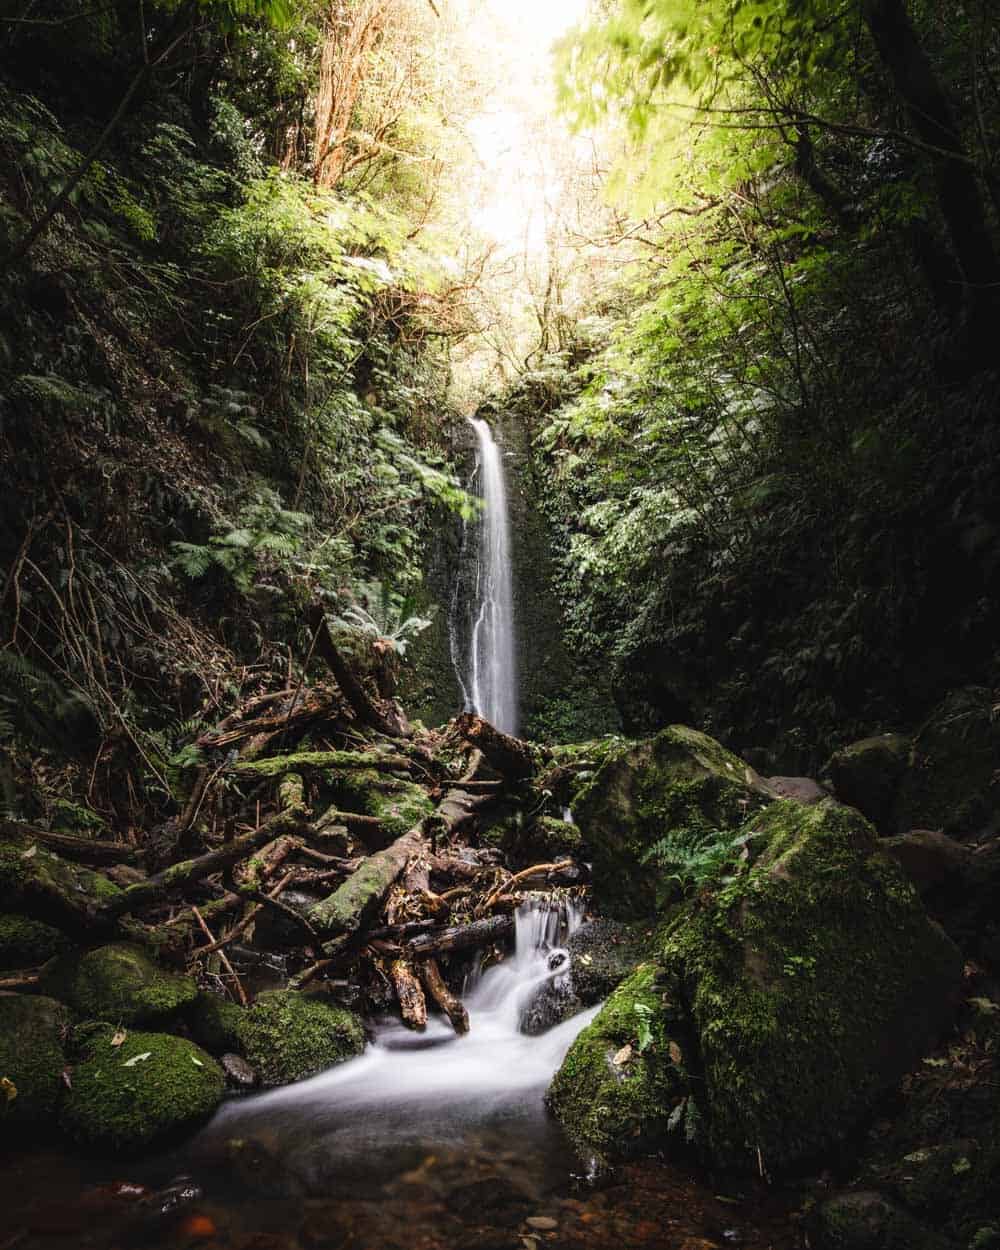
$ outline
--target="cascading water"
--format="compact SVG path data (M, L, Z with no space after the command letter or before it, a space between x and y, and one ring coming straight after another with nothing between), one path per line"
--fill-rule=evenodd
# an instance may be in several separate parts
M582 909L572 902L524 904L516 915L516 951L466 987L464 1001L470 1015L470 1033L459 1038L441 1018L431 1017L425 1033L415 1034L393 1019L380 1024L375 1040L362 1056L298 1084L225 1104L195 1146L206 1163L219 1159L233 1139L265 1140L279 1162L283 1188L321 1194L333 1183L373 1187L406 1167L416 1151L493 1149L493 1141L523 1151L535 1171L555 1163L562 1146L543 1105L543 1093L576 1035L599 1010L592 1007L533 1037L521 1030L526 1010L545 985L565 975L569 958L560 946L581 922ZM567 1159L564 1152L557 1161L565 1170Z
M504 732L516 734L518 727L517 689L509 516L501 450L495 441L487 421L469 418L477 439L479 488L485 509L479 525L472 621L468 666L463 685L471 708Z

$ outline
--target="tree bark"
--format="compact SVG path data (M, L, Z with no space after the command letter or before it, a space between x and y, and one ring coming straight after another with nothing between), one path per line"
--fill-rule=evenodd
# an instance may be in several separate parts
M408 943L408 949L414 957L422 958L458 950L471 949L506 939L514 933L514 920L512 916L497 916L473 922L467 925L450 927L417 936Z
M319 604L310 611L309 620L314 633L316 650L328 664L341 691L360 722L386 736L399 738L412 736L412 731L395 709L388 713L379 708L368 694L341 655L332 638L324 611Z
M96 866L126 864L134 864L139 860L136 848L125 842L104 841L58 833L11 821L0 822L0 842L12 837L18 841L25 839L36 842L63 857L77 862Z
M436 961L432 958L428 958L420 963L420 975L426 989L442 1012L447 1016L458 1034L466 1034L469 1030L469 1017L466 1009L459 998L450 991L444 981Z
M535 771L535 764L529 747L525 742L504 733L479 716L473 713L463 713L454 720L455 731L466 741L482 752L489 764L507 780L520 781L531 777Z
M421 1031L425 1030L427 1019L427 1010L425 997L419 981L410 963L405 958L401 957L391 961L390 974L400 1006L403 1020L406 1025L414 1030Z

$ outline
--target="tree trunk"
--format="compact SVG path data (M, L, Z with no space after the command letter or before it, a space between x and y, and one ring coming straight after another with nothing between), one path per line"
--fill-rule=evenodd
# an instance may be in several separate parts
M469 1017L466 1009L458 997L449 990L443 979L436 961L431 957L420 963L420 974L425 987L435 1003L449 1019L458 1035L469 1032Z
M466 925L452 927L419 935L409 942L408 949L416 957L423 958L453 951L485 946L507 938L514 933L514 918L506 915L479 920Z

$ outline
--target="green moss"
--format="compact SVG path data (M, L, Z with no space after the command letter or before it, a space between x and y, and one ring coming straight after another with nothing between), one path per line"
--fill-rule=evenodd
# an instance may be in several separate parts
M83 1016L112 1023L140 1024L164 1021L196 998L197 986L190 978L160 969L142 948L123 943L109 945L81 954L71 954L61 959L45 976L42 984L44 989L68 1002Z
M433 812L434 804L424 789L418 785L368 769L358 769L338 776L334 790L339 807L354 813L377 818L381 823L384 843L388 843L412 829Z
M892 820L897 831L919 828L941 829L960 836L986 829L996 832L1000 825L1000 720L994 717L991 690L972 686L952 692L932 714L914 739L909 767L903 778Z
M78 914L85 902L101 903L118 895L121 890L109 879L86 867L72 863L26 839L17 842L12 840L0 844L0 906L16 908L20 903L31 900L49 912L70 916Z
M52 826L56 831L91 838L98 838L110 835L110 831L106 821L91 809L62 798L54 800L52 816Z
M894 1206L881 1195L873 1192L858 1192L839 1195L823 1204L816 1217L812 1231L815 1244L822 1250L932 1250L953 1250L953 1246L937 1233L923 1226L908 1213Z
M239 775L261 778L280 778L287 774L305 770L315 770L334 771L342 769L356 771L364 765L371 767L379 764L384 757L377 752L307 751L271 757L264 759L235 763L231 770Z
M686 1096L683 1049L673 1051L679 1062L671 1058L670 1022L681 1014L664 1000L663 970L653 964L643 964L615 991L592 1023L577 1036L551 1086L546 1099L577 1148L605 1160L651 1149L666 1139L671 1118ZM638 1051L645 1023L652 1033L643 1051ZM621 1054L626 1046L630 1048L626 1058Z
M893 807L908 760L910 740L898 734L884 734L853 743L835 752L822 772L831 779L837 799L856 808L879 828L889 832Z
M35 966L68 951L70 944L65 935L57 929L40 921L21 915L0 915L0 968L7 969Z
M689 831L693 837L740 825L749 812L771 798L767 789L751 768L708 736L685 726L670 726L654 738L634 743L617 743L573 804L573 814L592 853L596 900L604 912L623 917L649 915L656 909L663 885L654 866L642 863L648 849L671 831Z
M224 1091L224 1073L206 1052L186 1039L156 1033L130 1032L122 1045L114 1047L109 1029L93 1032L86 1045L84 1061L73 1067L72 1086L64 1096L59 1119L66 1131L83 1143L118 1152L146 1149L192 1127L212 1113Z
M237 1031L241 1050L258 1074L263 1084L272 1086L286 1084L308 1077L361 1053L364 1047L364 1034L360 1021L350 1012L308 996L284 990L261 993L250 1009L242 1015Z
M244 1014L244 1009L214 993L201 990L185 1012L185 1018L193 1039L212 1054L218 1055L239 1050L239 1027Z
M754 831L767 845L757 864L707 902L700 900L666 934L661 958L690 987L689 1007L699 1039L705 1081L703 1099L714 1157L723 1162L745 1162L759 1150L772 1171L816 1153L844 1136L872 1104L927 1050L946 1023L962 969L960 953L941 930L930 924L900 868L880 852L873 829L856 811L826 801L810 809L791 802L779 802L756 818Z
M28 1128L44 1128L53 1120L59 1099L65 1062L63 1039L73 1018L66 1007L52 998L33 995L10 994L0 996L0 1080L10 1081L16 1091L16 1097L10 1102L0 1090L0 1139Z

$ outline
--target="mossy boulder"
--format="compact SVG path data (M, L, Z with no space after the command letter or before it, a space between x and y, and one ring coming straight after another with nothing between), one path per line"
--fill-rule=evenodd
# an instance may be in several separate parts
M649 962L638 967L614 992L593 1022L578 1035L548 1090L548 1103L581 1153L596 1155L601 1162L654 1149L667 1140L672 1117L681 1120L689 1089L684 1053L672 1035L683 1029L683 1013L666 991L669 980L661 966Z
M361 1053L365 1043L364 1032L360 1021L353 1013L315 998L292 991L276 990L262 993L249 1010L243 1013L237 1030L241 1051L256 1071L263 1086L276 1086L291 1083L314 1075Z
M61 958L44 976L41 985L43 990L69 1003L82 1017L127 1025L165 1022L194 1001L198 993L197 986L191 978L159 968L141 947L117 942L83 953L74 953Z
M909 766L902 779L893 814L894 833L916 828L937 829L959 837L986 830L996 833L1000 828L1000 719L993 716L994 699L989 689L969 686L950 693L920 729L913 742Z
M0 1140L28 1129L42 1130L54 1121L62 1085L62 1074L65 1064L64 1039L72 1021L72 1014L63 1004L51 998L33 995L8 994L0 996L0 1082L10 1082L0 1087Z
M910 740L901 734L887 733L854 742L836 751L823 770L832 783L836 796L840 801L856 808L882 832L894 832L890 827L897 793L908 764Z
M882 1194L872 1191L861 1191L838 1195L822 1204L812 1222L812 1243L822 1250L955 1250L954 1244L922 1224L911 1215L886 1199Z
M64 859L23 836L16 836L7 825L4 841L0 841L0 908L11 911L25 911L47 922L74 930L86 926L92 911L118 895L120 889L102 874Z
M592 856L595 899L602 911L622 919L654 913L664 886L654 865L644 862L649 849L669 832L684 831L694 837L739 826L754 809L774 797L764 782L747 764L704 733L677 724L664 730L654 738L631 743L618 741L577 798L572 811Z
M759 858L710 894L704 890L666 925L656 944L662 992L655 994L646 968L624 982L570 1050L553 1088L555 1109L575 1139L602 1154L626 1153L634 1144L663 1138L666 1127L685 1128L693 1107L704 1122L703 1147L710 1160L725 1167L765 1167L776 1174L840 1142L930 1047L950 1020L962 972L961 954L942 931L928 920L911 885L895 863L880 850L875 832L858 812L829 800L809 808L785 800L758 814L750 829ZM628 1102L629 1118L612 1107L604 1124L591 1108L605 1105L619 1077L608 1069L610 1046L640 1042L638 1016L648 1008L652 1038L635 1079L644 1096ZM683 1060L666 1069L663 1047Z
M61 1101L60 1121L65 1131L82 1143L115 1153L142 1150L164 1143L195 1127L215 1110L226 1086L222 1069L204 1050L186 1039L159 1033L132 1032L116 1047L111 1029L92 1030L84 1045L83 1058L73 1068L71 1085Z
M39 965L56 956L67 952L70 947L69 939L59 930L45 923L23 915L6 914L0 916L0 969L11 969Z
M214 993L201 990L185 1012L185 1018L190 1034L195 1042L214 1055L222 1055L228 1052L239 1050L239 1026L244 1014L244 1009Z

